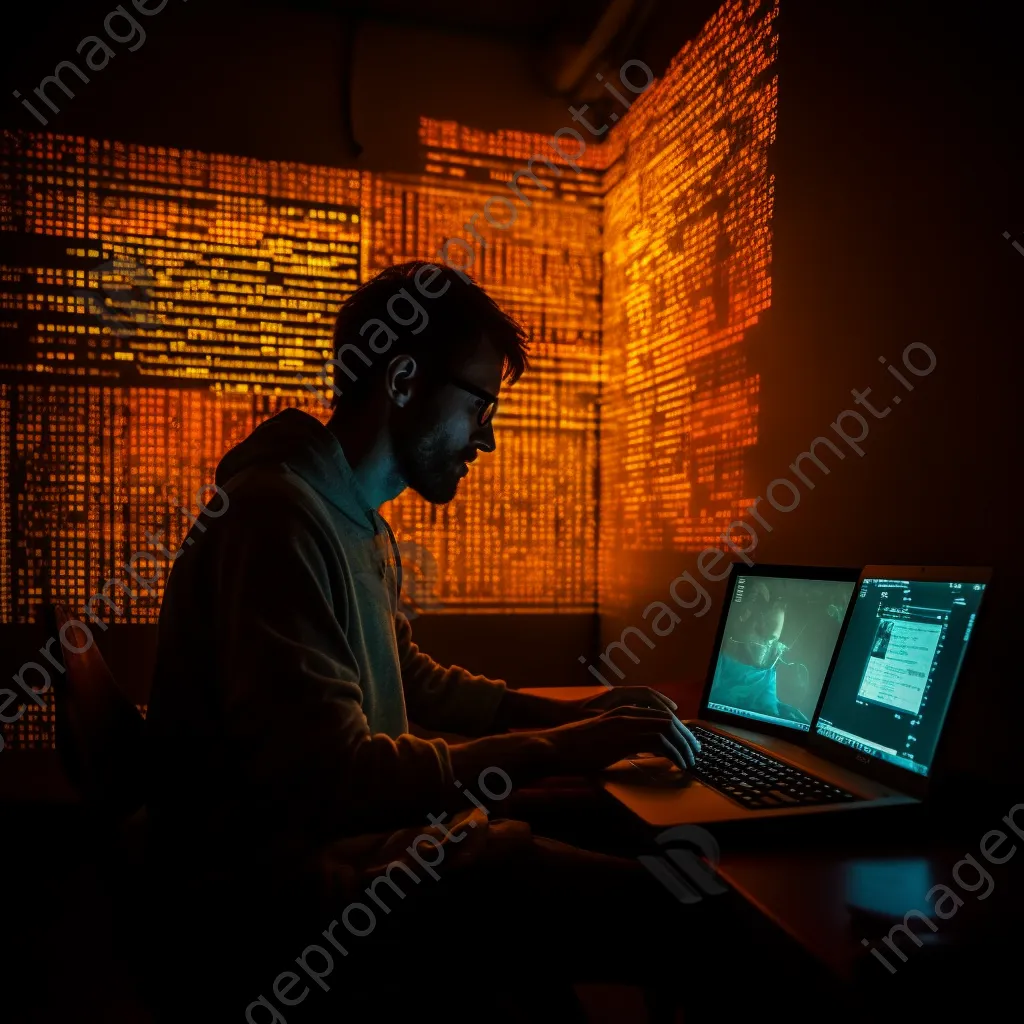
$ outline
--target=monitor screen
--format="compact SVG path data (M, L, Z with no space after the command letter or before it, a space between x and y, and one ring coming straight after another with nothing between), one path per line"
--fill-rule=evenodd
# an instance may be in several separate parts
M708 699L707 709L808 731L854 588L855 582L797 578L778 578L761 575L738 575L732 592Z
M985 584L866 578L862 581L816 726L816 733L925 777L928 775L983 593Z

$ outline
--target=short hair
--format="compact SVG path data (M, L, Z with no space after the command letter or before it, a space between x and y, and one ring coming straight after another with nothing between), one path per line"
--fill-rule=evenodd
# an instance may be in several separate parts
M427 370L442 367L471 352L484 336L504 355L502 379L514 384L529 366L527 334L514 318L502 310L483 289L457 269L441 264L418 260L392 265L358 287L345 301L337 317L333 338L334 396L331 403L359 404L370 394L374 383L379 380L391 358L397 354L413 355Z
M773 598L767 584L760 580L755 579L748 584L748 593L745 600L741 602L739 608L740 612L739 621L746 623L758 615L763 616L774 610L781 611L784 615L787 610L787 602L781 598Z

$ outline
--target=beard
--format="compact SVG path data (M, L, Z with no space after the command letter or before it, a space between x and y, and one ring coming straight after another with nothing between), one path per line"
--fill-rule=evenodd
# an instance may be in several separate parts
M754 642L747 645L752 660L752 664L758 667L766 667L770 658L772 648L770 645L759 642Z
M398 468L404 482L424 499L434 504L447 504L455 497L460 479L462 464L475 454L456 447L441 423L437 422L435 410L428 408L421 410L406 410L406 415L392 425L392 445Z

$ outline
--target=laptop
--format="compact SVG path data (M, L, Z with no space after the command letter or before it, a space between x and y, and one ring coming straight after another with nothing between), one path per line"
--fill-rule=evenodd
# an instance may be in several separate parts
M603 788L647 823L656 827L839 812L923 801L953 695L960 676L991 571L985 568L898 566L867 566L855 581L853 571L786 566L750 566L734 564L697 720L686 722L703 746L693 770L681 771L665 758L645 755L618 762L604 772Z

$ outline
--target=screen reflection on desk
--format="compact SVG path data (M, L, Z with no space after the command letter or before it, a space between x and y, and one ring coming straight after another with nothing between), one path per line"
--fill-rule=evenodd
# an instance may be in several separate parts
M846 864L845 893L852 931L859 936L861 945L891 974L896 973L898 963L907 963L908 952L927 946L941 945L945 938L934 918L934 909L926 896L936 884L933 866L926 858L908 858L881 860L860 860Z
M916 909L928 915L933 906L924 896L936 882L932 866L926 858L903 857L898 859L858 860L846 864L846 902L850 909L889 920L901 920L908 910Z

